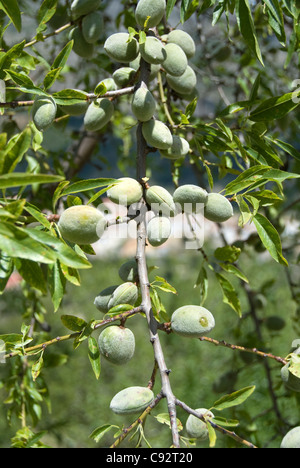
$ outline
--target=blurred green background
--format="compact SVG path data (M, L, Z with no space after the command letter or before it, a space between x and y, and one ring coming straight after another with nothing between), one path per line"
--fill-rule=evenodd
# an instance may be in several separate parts
M177 397L193 408L212 407L214 402L223 395L247 386L256 385L256 390L243 405L219 412L219 416L241 420L240 426L234 429L237 434L261 447L278 448L282 438L288 427L299 424L299 394L292 394L283 387L280 376L281 365L275 361L268 360L273 388L280 414L276 416L268 387L268 381L263 359L251 354L243 353L197 340L159 332L167 365L171 370L170 378L173 391ZM52 447L77 448L97 448L110 446L113 442L116 429L112 430L97 445L89 436L95 428L105 424L130 425L132 418L115 415L109 408L110 401L117 392L128 386L137 385L146 386L151 376L153 365L153 353L146 322L142 316L135 316L126 322L136 336L136 354L127 365L120 367L112 365L103 359L100 380L95 379L87 354L87 342L82 343L75 351L71 341L62 342L48 348L45 353L45 366L42 372L50 393L51 409L44 407L41 420L35 430L47 430L48 434L41 440ZM283 267L265 257L253 256L252 247L247 246L241 255L239 265L246 274L254 290L269 289L258 310L263 343L258 341L251 318L248 314L248 302L240 287L239 291L243 314L242 319L227 305L222 302L222 293L212 274L209 278L208 296L205 305L215 316L216 326L210 336L233 344L248 345L269 351L276 355L284 357L290 352L292 341L298 337L292 325L295 308ZM86 320L103 317L93 306L94 297L107 286L119 283L118 269L127 258L95 260L92 269L81 272L81 287L69 285L62 307L54 315L50 301L45 303L48 309L47 320L51 329L45 338L68 334L60 320L62 314L78 315ZM172 257L166 255L149 259L149 266L158 266L150 275L151 282L156 274L165 277L177 290L177 295L162 292L161 297L169 315L182 304L199 304L199 288L193 288L203 259L200 252L179 249ZM5 292L0 300L1 310L2 333L19 330L22 323L20 312L21 297L17 289ZM169 428L156 420L155 415L168 412L164 398L147 419L145 427L145 435L151 446L169 448L172 442ZM20 421L13 417L11 426L7 425L6 416L7 405L1 405L0 432L0 448L9 447L11 438L20 426ZM286 326L280 331L269 331L264 320L273 314L283 318ZM218 433L216 447L241 447L233 439ZM47 367L47 361L53 361L58 354L62 355L67 364L56 367ZM129 436L120 447L134 447L138 438L131 440ZM0 379L4 377L7 367L13 364L11 360L0 366ZM179 407L178 416L184 426L188 415ZM160 378L158 374L154 392L160 392ZM209 447L209 442L205 441L190 447ZM5 400L6 393L4 387L0 391L1 401ZM212 250L206 246L205 253L212 255ZM187 437L184 428L180 435ZM98 338L99 330L93 335Z

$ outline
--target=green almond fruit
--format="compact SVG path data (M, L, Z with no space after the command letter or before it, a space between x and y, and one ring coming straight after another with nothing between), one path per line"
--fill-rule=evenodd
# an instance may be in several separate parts
M222 195L218 193L210 193L208 195L206 204L204 208L204 214L205 218L211 221L221 223L226 221L233 216L233 208L231 204L227 198Z
M153 116L156 110L156 102L152 94L146 86L140 86L135 92L132 99L131 108L134 115L139 121L144 122L150 120Z
M110 409L114 412L118 414L134 414L143 412L154 400L154 396L153 391L146 387L134 386L126 388L115 395L111 401L110 405Z
M144 43L140 44L140 52L141 56L147 63L152 64L162 64L167 57L164 44L158 39L152 36L147 36L147 37Z
M168 84L174 91L180 95L190 95L192 91L193 91L197 84L197 78L195 73L189 64L182 76L173 76L167 73L166 78Z
M173 142L171 147L166 150L160 150L160 153L162 157L175 160L184 157L189 153L190 147L190 146L187 140L177 135L173 135Z
M211 331L215 326L215 321L213 316L210 311L205 308L201 306L193 305L187 305L181 307L174 311L171 318L171 328L173 332L179 335L186 337L194 338L198 338Z
M114 113L114 105L109 99L105 98L99 98L90 104L88 108L84 117L84 125L86 130L89 131L94 132L98 131L104 127L112 118Z
M97 209L88 205L79 205L77 206L73 206L65 210L61 215L58 224L59 229L63 238L70 242L80 245L88 245L97 242L103 234L107 226L107 222L103 214Z
M206 423L192 414L190 414L186 422L186 429L189 437L197 439L201 441L208 439L209 435ZM195 410L199 415L199 416L203 416L208 419L211 419L215 416L212 412L204 408L199 408Z
M186 32L182 30L176 29L172 31L166 36L166 39L167 43L174 43L180 46L185 53L188 59L192 58L195 55L196 49L195 43L192 37Z
M99 311L103 313L107 313L109 309L108 304L113 292L116 290L119 285L114 285L106 288L102 291L96 297L94 301L94 304Z
M123 365L130 361L134 355L135 349L135 339L134 335L130 329L122 327L116 326L109 326L103 330L99 336L98 343L100 352L103 357L108 361L113 364L118 365Z
M135 11L135 17L138 25L143 28L147 20L147 28L152 28L158 25L162 19L165 13L166 9L166 0L139 0L137 7Z
M297 393L300 392L300 377L297 376L290 371L289 367L289 363L287 364L281 368L281 376L282 380L287 388L292 391Z
M76 27L72 29L69 35L69 39L74 41L73 47L73 51L79 56L83 58L89 59L93 57L95 51L94 44L89 44L85 39L81 30L77 25Z
M93 44L99 40L102 34L104 26L103 16L101 12L97 11L84 16L82 23L82 33L84 38L87 43Z
M49 96L37 96L34 102L32 109L32 115L33 121L36 127L39 131L43 131L50 127L55 119L57 110L57 106L53 98Z
M76 104L70 105L61 105L59 106L62 111L63 112L68 115L74 116L78 116L84 114L87 110L90 104L88 100ZM81 92L88 96L88 93L85 92L80 90L75 90Z
M158 216L151 219L147 224L147 237L148 241L151 246L156 247L160 246L166 242L169 238L171 233L171 224L169 218L165 217Z
M173 143L173 137L171 132L167 126L162 122L158 120L152 119L143 123L142 128L142 133L148 145L155 148L165 150L171 147Z
M114 60L121 63L128 63L136 59L139 53L139 44L135 38L130 38L129 33L115 33L108 37L104 44L104 48L109 57Z
M137 180L128 177L124 177L119 179L117 184L113 186L107 191L107 195L110 200L115 203L120 205L129 206L140 201L143 195L143 189L141 184Z
M127 86L132 81L136 74L136 70L130 67L122 67L118 69L113 73L112 77L116 84L119 88L123 88Z
M283 437L280 448L290 448L288 449L300 448L300 426L299 426L292 429Z
M79 17L96 11L99 7L101 3L101 0L74 0L71 4L71 11L72 15L75 19Z
M164 49L166 56L165 60L163 61L162 65L165 70L169 75L178 77L183 75L187 69L188 63L187 57L182 48L178 45L174 43L167 43Z
M130 282L126 282L117 287L113 292L110 299L108 303L108 308L109 310L114 307L121 304L127 304L134 305L136 302L138 298L138 289L136 285L134 283Z
M154 213L169 217L173 217L176 212L176 207L172 196L164 187L158 186L152 186L146 190L145 195L146 200L151 209Z
M137 260L133 259L122 264L119 270L119 275L121 279L125 282L132 282L136 283L138 279L138 271Z
M204 207L207 202L208 194L205 189L195 185L191 184L188 184L181 186L176 189L173 195L174 202L179 205L182 211L186 213L198 213L203 211Z

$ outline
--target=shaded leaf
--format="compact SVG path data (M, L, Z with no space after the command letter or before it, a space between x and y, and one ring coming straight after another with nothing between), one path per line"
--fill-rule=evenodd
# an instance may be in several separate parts
M281 264L288 266L287 260L283 257L282 252L282 247L280 237L277 231L270 221L266 217L259 213L258 213L253 217L253 221L256 227L259 236L262 242L265 247L276 261Z
M255 389L255 386L249 386L244 388L230 394L224 396L219 399L213 404L213 408L216 410L221 411L221 410L237 406L243 403L251 396Z
M101 368L100 353L98 344L95 338L91 336L89 336L88 341L88 354L91 365L95 375L96 379L99 379L101 371Z

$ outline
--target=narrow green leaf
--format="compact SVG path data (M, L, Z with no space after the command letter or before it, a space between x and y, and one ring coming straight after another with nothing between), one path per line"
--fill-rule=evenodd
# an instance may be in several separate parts
M300 161L300 152L290 144L278 139L275 139L271 141L287 153L296 159Z
M17 187L30 185L38 183L39 184L43 184L56 183L62 181L65 177L54 175L41 174L37 174L19 173L15 172L11 174L4 174L0 175L0 189L8 188L13 187Z
M58 55L54 61L52 66L51 69L57 69L61 68L62 69L66 64L70 54L73 48L74 41L72 40L70 40Z
M285 45L286 37L285 31L284 20L281 6L278 0L263 0L263 3L266 5L269 18L269 23L274 32L281 43L283 45Z
M270 121L280 119L299 106L299 102L294 92L291 93L288 93L281 96L273 97L266 100L250 113L249 119L255 122L264 121Z
M39 264L36 262L31 260L25 259L16 258L14 263L18 271L21 276L29 285L45 294L47 293L47 285L43 271Z
M98 344L95 338L91 336L89 336L88 341L88 354L90 362L96 378L98 380L100 376L101 370L101 368L100 353Z
M221 247L216 249L214 253L215 257L219 260L223 262L229 262L233 263L237 261L241 253L241 249L233 245L233 246L228 245L228 246Z
M287 260L283 257L282 253L282 249L280 237L276 229L267 218L259 213L258 213L253 217L253 221L256 227L259 236L262 242L265 247L269 252L276 262L285 265L283 266L288 266Z
M228 184L225 189L225 195L231 195L236 193L251 185L261 178L264 173L271 169L271 166L261 165L255 165L244 171L233 181Z
M40 374L41 371L44 363L43 356L44 352L43 350L38 360L32 365L31 372L33 380L33 381L37 381L36 380Z
M65 292L66 283L66 279L62 272L62 270L59 261L55 261L57 262L52 265L48 265L48 271L47 280L48 284L54 309L56 313L59 308Z
M209 447L211 448L215 447L216 442L217 438L215 429L212 426L208 421L207 424L206 422L209 438Z
M50 21L50 20L54 15L56 12L57 4L57 0L44 0L39 10L38 15L39 27L38 25L37 34L45 29L45 24Z
M220 263L220 266L227 272L233 274L237 277L243 280L244 282L249 283L249 281L242 271L240 271L236 266L231 264L232 263Z
M50 70L44 78L43 86L44 84L44 89L47 90L52 87L55 82L58 78L61 72L62 68L61 67Z
M216 273L216 277L222 289L223 293L223 301L224 303L229 305L238 315L240 317L242 316L241 309L241 305L236 291L233 286L228 279L227 279L222 275L220 273Z
M107 91L107 88L103 82L100 82L96 87L94 91L94 93L96 96L100 96L104 95Z
M87 98L86 94L80 91L72 89L64 89L66 90L59 91L55 93L53 93L52 97L53 97L58 105L71 105L81 103L87 100Z
M60 195L60 197L62 197L70 194L79 193L86 191L93 190L102 187L107 186L107 187L118 182L116 179L108 178L100 178L96 179L88 179L80 181L70 185L63 190Z
M4 252L0 251L0 294L2 294L12 273L14 269L14 265L12 259L7 255Z
M236 5L235 9L236 13L237 21L240 31L245 41L250 49L255 55L262 65L264 66L263 60L260 49L255 30L254 22L252 17L250 5L248 0L236 0Z
M8 143L5 150L0 152L0 173L3 174L0 178L10 177L14 178L14 175L9 175L22 160L24 155L26 154L29 149L31 145L31 137L32 135L30 127L26 127L22 132L12 137ZM0 182L1 185L1 179Z
M62 315L61 318L61 320L64 326L70 330L74 332L79 332L83 330L87 324L88 323L84 320L78 317L71 315Z
M119 429L118 426L114 425L107 424L102 426L101 426L96 429L91 433L89 437L95 441L97 443L101 440L104 435L112 429L115 428Z
M22 26L21 12L20 11L17 0L1 0L0 3L0 9L2 9L9 17L18 31L21 32Z
M209 282L208 281L206 268L202 267L201 268L194 286L194 288L199 287L200 287L200 305L203 306L207 297L208 291Z
M214 403L213 408L216 410L221 411L221 410L237 406L243 403L251 396L255 389L255 386L249 386L244 388L230 394L226 395L222 397Z
M166 13L166 19L168 20L173 10L177 0L167 0Z

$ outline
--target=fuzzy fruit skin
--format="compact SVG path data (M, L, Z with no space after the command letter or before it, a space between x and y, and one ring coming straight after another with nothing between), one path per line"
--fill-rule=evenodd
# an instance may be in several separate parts
M161 156L166 158L175 160L185 156L189 153L190 147L190 146L187 140L179 136L175 135L173 135L173 141L172 145L169 149L165 150L160 150L160 152Z
M289 363L281 368L281 377L286 387L290 390L299 393L300 391L300 378L298 377L289 370Z
M113 293L118 287L118 285L114 285L106 288L102 291L99 294L94 300L94 304L99 311L103 313L107 313L109 309L108 306L109 301Z
M147 227L147 237L149 244L153 246L153 247L157 247L165 243L169 239L171 232L171 227L170 220L165 217L160 217L158 216L153 218L148 222Z
M113 79L119 88L122 88L127 86L136 74L136 70L130 67L121 67L114 72L112 76Z
M112 59L118 62L123 63L128 63L136 59L139 53L139 46L137 41L134 37L130 42L127 42L129 38L129 34L121 32L122 33L115 33L108 37L104 44L104 48L108 56Z
M85 39L81 30L77 25L76 27L72 29L69 36L70 40L74 40L73 51L79 56L83 58L89 59L93 57L95 51L94 44L89 44Z
M208 310L201 306L193 305L187 305L179 308L173 312L171 319L171 329L177 334L186 337L194 338L198 338L211 331L215 326L215 321L213 315Z
M59 106L60 108L65 114L73 116L78 116L83 114L87 111L89 104L89 102L87 101L82 101L84 102L72 105L66 106L68 105L61 105ZM87 95L89 94L80 90L76 90L82 92Z
M147 23L147 28L151 28L157 26L162 19L164 15L166 8L166 0L139 0L135 13L136 21L139 26L143 27L148 16L151 16Z
M139 121L144 122L150 120L153 116L156 110L156 102L152 94L147 87L141 86L135 92L132 99L131 108L134 115Z
M171 147L173 143L173 139L172 134L168 127L162 122L158 120L150 120L143 123L142 128L142 132L145 139L148 145L153 147L159 149L165 150Z
M104 24L103 19L102 13L98 12L94 12L85 16L82 21L82 33L84 38L87 43L93 44L98 41L102 34Z
M182 30L177 29L172 31L167 35L166 40L167 38L167 43L174 43L178 45L182 48L186 55L188 59L192 58L195 54L196 48L195 43L192 37L186 32Z
M282 440L280 448L300 448L300 426L297 426L289 431L284 437Z
M133 178L124 177L117 180L120 182L111 187L107 192L107 195L110 200L115 203L120 205L129 206L140 201L143 195L143 190L141 184Z
M100 98L90 104L84 117L84 125L86 130L93 132L98 131L104 127L111 119L114 113L114 105L109 99L105 98Z
M195 73L189 64L182 76L173 76L167 73L166 78L169 85L174 91L180 95L189 95L193 91L197 84L197 78Z
M147 63L152 64L159 64L163 63L167 56L165 51L165 47L160 40L152 36L148 36L144 43L140 44L140 53L142 57Z
M152 186L146 190L145 197L147 202L150 206L152 211L157 214L161 214L164 216L174 216L176 212L176 207L172 196L164 187L158 186Z
M119 270L119 275L123 282L136 282L138 278L138 270L137 263L135 259L132 259L122 264Z
M71 5L71 12L72 14L75 19L81 16L86 15L92 12L94 12L99 8L101 1L102 0L74 0Z
M207 439L209 434L208 431L207 426L204 421L191 414L190 414L186 422L186 429L189 436L189 437L198 439L202 441ZM213 418L214 416L212 412L204 408L200 408L196 409L196 411L200 416L205 415L210 418Z
M172 76L182 76L186 70L188 65L188 61L186 56L182 48L178 45L174 43L167 43L165 47L166 58L162 65L168 74Z
M38 96L35 100L32 109L32 115L34 123L37 129L41 131L45 130L50 127L54 120L56 116L57 106L53 98L46 96Z
M176 189L173 195L174 202L180 206L182 210L186 213L198 213L203 210L203 206L207 203L208 195L205 189L195 185L191 184L188 184L181 186Z
M207 202L204 209L204 214L205 218L211 221L216 222L220 222L218 223L225 222L233 216L233 208L231 204L227 198L222 195L218 193L210 193L208 195Z
M98 341L99 348L101 355L105 358L111 363L117 365L123 365L130 361L134 354L135 350L135 339L134 335L130 329L122 327L116 326L111 326L104 329L100 335Z
M136 386L126 388L115 395L111 401L110 405L110 409L114 412L118 414L134 414L143 412L152 402L154 400L154 396L153 392L149 388Z
M103 233L107 225L107 221L102 213L94 207L86 205L80 205L78 206L73 206L65 210L60 217L58 224L58 226L63 237L70 242L81 245L88 245L97 242Z
M109 300L108 304L108 308L109 310L114 307L121 304L129 304L134 305L136 302L138 298L138 289L136 285L134 283L130 282L126 282L117 287L113 292Z

